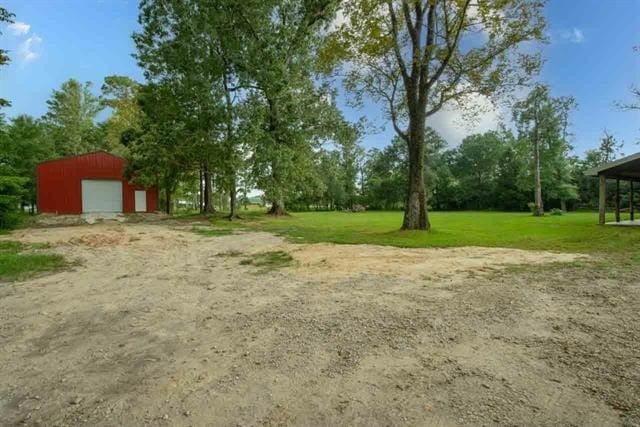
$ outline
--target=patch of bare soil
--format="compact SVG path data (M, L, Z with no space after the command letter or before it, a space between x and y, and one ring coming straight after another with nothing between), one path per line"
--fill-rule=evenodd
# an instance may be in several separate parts
M640 324L640 269L598 270L555 262L575 260L576 255L479 248L435 249L403 249L369 246L293 245L265 232L209 237L159 224L106 224L18 231L9 238L32 242L49 242L55 251L82 262L77 268L26 282L0 284L0 424L61 426L164 425L192 426L225 425L638 425L640 421ZM292 253L297 266L267 273L239 262L252 254L282 250ZM506 264L531 264L522 271L504 270Z
M450 277L471 272L476 273L492 272L516 264L536 265L557 262L570 262L587 257L577 254L497 248L471 247L447 248L405 249L386 246L366 245L313 244L296 246L291 253L301 266L299 273L308 276L343 279L359 273L389 275L406 279L414 279L440 277Z

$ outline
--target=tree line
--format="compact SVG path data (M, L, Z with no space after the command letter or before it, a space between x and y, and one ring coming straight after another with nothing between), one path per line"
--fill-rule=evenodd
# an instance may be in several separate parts
M46 115L38 118L20 114L10 120L0 119L0 149L3 165L9 165L15 175L22 178L21 205L33 210L36 201L35 166L44 160L102 149L131 159L130 174L144 170L145 175L133 178L148 180L148 184L159 184L164 191L165 210L172 211L171 193L175 192L182 198L195 198L193 207L211 212L215 204L230 209L230 188L241 194L240 200L246 205L247 193L256 185L253 160L239 149L234 171L235 183L226 181L216 153L212 153L209 162L202 163L199 153L177 157L183 147L171 146L171 154L143 131L145 111L158 106L154 103L146 106L142 103L144 86L124 76L110 76L105 78L99 95L93 95L90 84L70 79L51 94ZM536 144L531 135L539 136L538 146L541 206L562 209L581 207L594 208L597 202L597 189L592 179L584 175L585 170L613 160L620 155L621 143L605 130L598 149L588 151L583 158L571 155L569 114L576 104L570 97L552 98L547 87L539 86L524 100L513 107L515 131L504 128L468 136L455 149L432 128L425 128L425 163L428 173L423 177L430 208L438 210L479 210L536 211L538 207L533 196L537 180L534 159ZM343 126L337 142L307 152L303 181L292 187L286 200L292 210L354 210L363 207L376 210L396 210L405 208L409 158L406 144L397 136L385 148L365 150L358 141L365 126L339 123ZM112 108L112 114L104 121L96 124L96 117L105 108ZM531 123L535 116L540 123Z
M587 151L583 157L574 156L566 121L569 117L566 108L575 104L568 98L546 99L557 108L546 111L553 115L547 119L556 123L539 130L540 200L535 202L537 176L533 153L536 148L529 128L516 121L516 131L505 127L465 137L457 147L453 148L432 128L425 128L426 150L424 160L428 172L423 179L431 210L478 210L529 211L540 216L545 209L560 212L578 209L596 209L598 202L597 180L585 174L587 170L614 160L621 155L621 143L605 129L597 148ZM403 210L406 199L409 159L406 144L396 136L389 145L381 149L376 148L366 151L359 146L322 153L316 163L317 172L324 184L317 192L300 193L292 203L296 210L351 210L359 206L372 210ZM523 102L514 107L514 114L520 117L523 107L529 108L531 103ZM627 199L627 189L623 188L622 199L624 205ZM540 95L533 92L527 99ZM547 88L536 88L548 94Z
M99 95L95 95L90 84L71 79L52 93L45 116L38 118L20 115L8 120L0 115L1 165L3 178L0 191L32 208L35 201L34 167L37 162L54 157L103 149L128 158L127 178L142 185L156 185L161 191L164 211L171 213L177 199L192 198L203 213L213 213L218 199L232 220L239 215L238 207L252 189L260 189L272 215L284 215L288 209L403 209L405 229L429 229L428 209L531 209L537 215L543 214L545 206L571 207L591 203L590 184L582 179L579 170L602 156L602 149L582 160L571 157L570 116L576 102L570 97L553 97L547 85L530 85L541 63L541 56L520 47L544 39L543 0L512 0L505 2L483 2L436 0L247 0L240 2L233 0L141 0L139 7L140 30L133 35L136 59L146 78L141 83L124 76L106 76ZM481 96L494 101L527 84L531 88L528 97L512 106L513 130L501 129L467 138L453 150L429 125L429 119L445 105L455 104L472 115L470 97ZM364 122L349 123L335 103L341 85L354 106L368 100L380 105L397 135L385 149L364 151L359 144L367 128ZM13 16L3 8L0 19L9 22ZM98 124L98 114L105 109L111 114ZM0 60L9 61L4 50Z

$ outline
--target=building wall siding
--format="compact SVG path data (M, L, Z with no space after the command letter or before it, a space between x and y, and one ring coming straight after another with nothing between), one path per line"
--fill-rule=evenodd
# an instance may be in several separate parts
M123 212L132 214L135 210L135 190L146 190L130 183L122 176L127 160L102 151L92 153L44 162L39 164L36 171L37 179L37 189L38 211L42 213L73 214L82 214L82 196L81 181L85 179L108 180L120 180L123 184ZM157 210L157 191L155 187L146 188L147 196L147 212L153 212Z

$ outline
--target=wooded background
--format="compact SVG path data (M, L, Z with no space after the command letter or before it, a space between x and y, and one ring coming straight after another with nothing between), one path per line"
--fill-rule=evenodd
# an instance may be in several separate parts
M403 229L429 229L428 210L530 210L540 216L547 210L593 209L597 203L597 183L583 171L619 158L621 143L605 129L597 148L578 158L572 149L571 114L578 106L570 94L558 94L535 78L543 58L520 48L525 42L544 42L543 1L395 0L259 0L210 2L201 0L142 1L139 7L140 31L133 35L137 59L147 81L139 83L126 76L106 76L98 92L92 83L69 79L51 94L44 117L0 115L0 227L10 226L19 207L33 212L35 203L35 165L44 160L102 149L128 158L127 176L139 184L159 186L164 211L225 211L232 220L249 204L262 204L274 215L286 214L287 210L321 210L404 209ZM474 116L468 101L470 95L481 95L497 103L506 102L511 113L497 130L468 136L455 148L428 125L430 116L450 104ZM354 123L346 121L336 102L338 87L344 88L355 106L367 98L378 103L398 135L384 148L366 150L361 144L362 136L374 130L366 118ZM631 101L618 104L621 109L637 109L638 91L633 88ZM14 15L0 7L0 21L11 22ZM528 94L517 100L511 97L517 87ZM0 51L0 66L10 60L6 51ZM105 121L96 121L102 110L111 112Z

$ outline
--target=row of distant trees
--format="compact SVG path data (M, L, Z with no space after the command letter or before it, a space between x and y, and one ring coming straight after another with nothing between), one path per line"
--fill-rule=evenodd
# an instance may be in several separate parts
M466 137L458 147L452 149L433 129L427 128L427 150L425 160L429 172L425 179L425 186L428 192L429 208L437 210L474 210L535 211L535 172L532 162L532 146L528 140L504 128ZM359 205L374 210L402 210L406 199L408 158L406 146L398 137L382 149L363 150L359 147L355 150L338 150L321 152L316 164L320 180L315 192L301 193L289 203L295 210L350 210ZM564 140L552 140L552 144L544 143L540 152L542 208L549 210L595 209L598 201L597 181L584 174L586 170L613 160L620 155L621 142L605 130L598 148L587 151L582 158L570 154L570 148Z
M610 134L605 131L598 149L588 151L583 159L571 154L569 121L574 102L569 98L553 98L546 87L535 87L528 98L513 107L516 132L503 128L466 137L458 147L452 148L434 129L426 128L425 162L428 172L425 179L430 207L440 210L470 209L527 210L534 201L536 179L530 117L538 117L543 124L538 124L542 207L556 208L593 207L597 200L596 188L591 178L584 176L584 170L615 159L620 153L621 144ZM10 167L15 175L23 178L22 205L33 209L35 202L35 165L43 160L101 149L129 157L140 149L129 144L136 138L135 132L140 132L143 112L140 95L143 86L126 77L110 76L104 79L100 95L93 95L90 83L81 83L72 79L53 92L49 100L47 113L41 118L19 115L6 122L0 115L0 148L2 164ZM357 142L362 128L344 127L351 132L340 142L308 153L305 184L293 190L287 200L293 210L323 209L351 209L360 204L372 209L402 209L405 203L409 164L406 144L396 136L386 148L365 151ZM205 187L210 186L210 211L216 204L229 208L228 197L222 180L212 172L207 185L204 179L204 170L194 166L191 174L183 174L176 182L176 195L182 198L195 195L204 202ZM235 170L240 179L235 183L241 198L245 200L253 184L251 164L242 152L245 161ZM96 116L105 108L112 108L112 114L104 122L96 123Z

